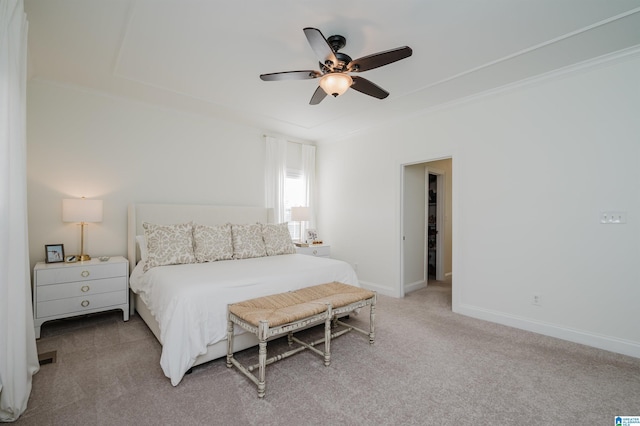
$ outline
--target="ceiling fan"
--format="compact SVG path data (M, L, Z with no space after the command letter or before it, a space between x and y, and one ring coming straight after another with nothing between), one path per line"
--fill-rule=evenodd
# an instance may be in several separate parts
M320 71L314 70L289 71L264 74L259 77L264 81L301 80L320 78L319 86L314 93L309 103L316 106L329 94L336 97L344 93L349 88L379 99L383 99L390 95L387 91L370 81L362 77L349 75L349 73L357 73L380 67L406 58L412 55L412 49L406 46L377 53L353 60L347 54L339 52L346 44L346 38L337 34L326 39L319 29L308 27L303 29L308 41L319 60Z

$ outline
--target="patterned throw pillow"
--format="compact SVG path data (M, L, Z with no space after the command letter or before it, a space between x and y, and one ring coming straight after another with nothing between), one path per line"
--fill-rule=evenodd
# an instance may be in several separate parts
M147 244L148 257L143 269L145 272L153 267L160 266L177 264L194 263L196 261L193 249L193 235L191 223L171 225L157 225L144 222L143 227Z
M288 254L295 254L296 252L295 247L291 239L287 223L283 223L279 224L262 224L262 234L266 249L267 256L270 256Z
M194 224L193 229L194 245L195 243L194 252L195 256L198 262L209 262L221 260L228 260L233 259L233 246L232 239L231 224L220 225L216 226L210 226Z
M266 256L266 250L262 235L262 226L259 224L239 225L233 224L232 227L233 253L233 259L242 259L260 257Z

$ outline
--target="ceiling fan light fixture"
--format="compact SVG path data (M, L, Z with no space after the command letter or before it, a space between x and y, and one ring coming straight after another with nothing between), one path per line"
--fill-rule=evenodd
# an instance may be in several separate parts
M353 84L353 80L348 74L344 73L330 73L324 75L320 80L319 84L326 93L335 97L341 95L347 91L349 87Z

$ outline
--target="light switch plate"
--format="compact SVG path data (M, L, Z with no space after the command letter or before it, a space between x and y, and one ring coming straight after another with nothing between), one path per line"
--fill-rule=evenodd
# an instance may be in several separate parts
M618 211L614 212L611 211L607 212L602 212L600 215L600 224L625 224L627 221L627 216L626 212L622 212Z

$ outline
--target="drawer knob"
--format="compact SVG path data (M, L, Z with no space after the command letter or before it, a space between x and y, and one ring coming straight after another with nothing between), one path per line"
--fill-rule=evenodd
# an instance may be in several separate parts
M81 276L84 277L88 277L90 274L91 273L87 270L83 270L81 273Z
M313 254L316 255L318 254L318 251L317 250L313 250Z
M87 285L85 285L81 287L81 291L84 292L86 292L90 290L90 287Z
M85 307L89 306L90 302L87 300L83 300L81 303L82 308L83 307Z

